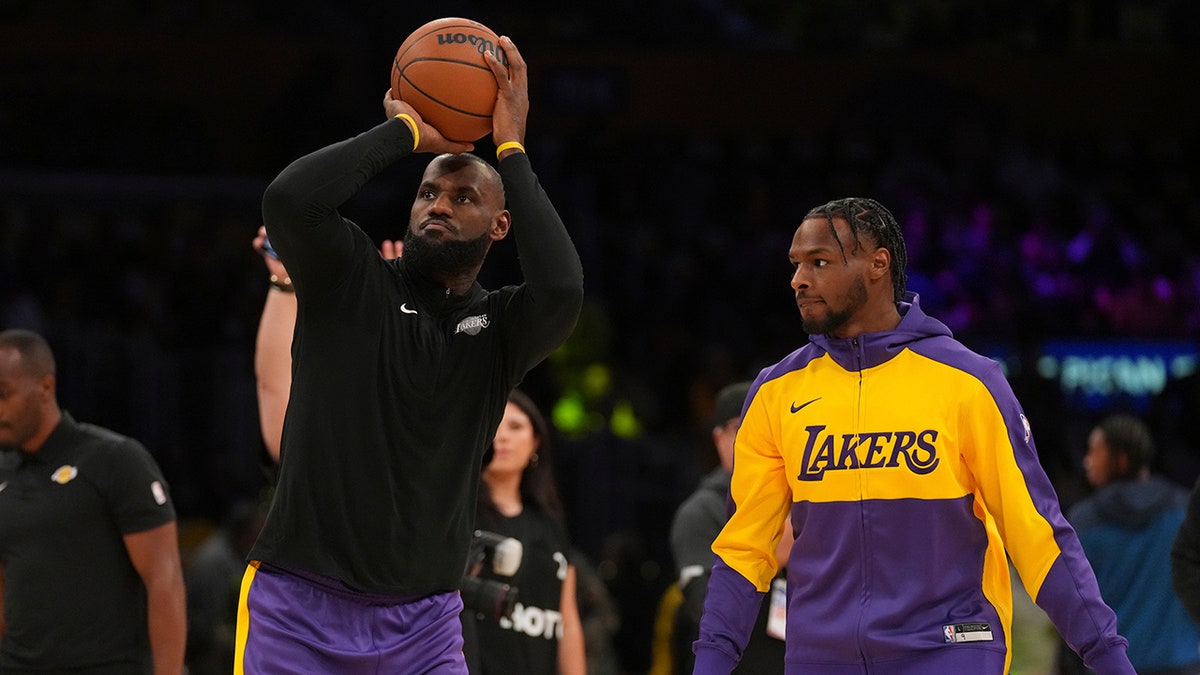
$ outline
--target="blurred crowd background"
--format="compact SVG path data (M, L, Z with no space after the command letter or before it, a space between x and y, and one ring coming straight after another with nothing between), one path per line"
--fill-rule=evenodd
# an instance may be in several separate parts
M894 211L907 234L910 289L968 345L1001 361L1026 409L1045 465L1066 507L1086 493L1079 465L1089 427L1104 413L1128 408L1151 420L1160 448L1160 470L1189 488L1200 472L1200 385L1195 374L1200 337L1199 4L1179 0L1009 2L700 0L438 4L200 0L0 0L0 328L29 327L44 333L58 354L60 402L76 416L136 437L152 451L168 476L181 518L201 534L270 486L270 469L258 435L251 351L268 279L250 242L261 221L261 190L293 158L379 123L394 50L412 29L438 16L469 16L513 37L532 68L528 148L542 182L566 221L584 260L588 301L577 332L524 386L555 420L560 468L574 542L595 566L620 615L616 656L624 673L647 669L655 601L673 577L666 535L672 512L716 459L707 433L713 393L725 384L751 376L805 342L788 285L787 247L804 211L835 197L872 195ZM376 239L401 238L422 161L386 171L344 210ZM515 254L507 241L496 248L482 278L487 287L519 279Z

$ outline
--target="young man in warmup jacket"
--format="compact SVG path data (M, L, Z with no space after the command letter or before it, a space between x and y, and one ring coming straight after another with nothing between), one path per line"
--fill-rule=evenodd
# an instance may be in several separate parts
M942 323L924 314L915 295L905 291L905 243L894 217L874 200L850 197L810 210L795 233L788 256L793 267L791 284L809 342L755 378L737 436L731 488L732 516L712 546L716 555L695 652L697 674L727 673L735 666L776 569L774 552L784 518L790 518L796 537L789 556L787 577L786 672L809 675L969 673L1004 674L1010 664L1012 603L1007 556L1011 556L1026 588L1084 662L1101 675L1134 673L1112 610L1103 602L1092 570L1038 460L1030 426L997 364L964 348Z

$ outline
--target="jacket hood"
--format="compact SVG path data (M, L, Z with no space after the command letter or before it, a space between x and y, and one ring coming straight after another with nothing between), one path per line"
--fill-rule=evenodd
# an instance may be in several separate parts
M1170 482L1160 476L1152 476L1145 480L1129 480L1112 483L1097 490L1092 499L1097 515L1104 521L1132 527L1141 526L1157 518L1162 512L1175 506L1177 489Z
M855 371L876 366L887 361L915 342L937 337L953 337L950 329L940 321L927 315L919 305L919 295L909 291L897 305L901 320L897 327L891 330L864 334L847 338L834 338L821 334L809 335L810 341L827 352L839 365L848 370Z

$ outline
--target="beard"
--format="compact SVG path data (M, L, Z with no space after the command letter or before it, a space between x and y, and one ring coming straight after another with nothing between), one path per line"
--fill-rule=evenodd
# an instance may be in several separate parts
M813 335L821 334L832 335L848 323L861 308L866 305L868 293L864 282L860 279L856 279L849 289L846 306L840 310L830 310L824 316L807 318L802 315L801 320L802 328L806 334Z
M424 275L436 279L446 279L471 273L481 265L489 248L491 241L487 232L475 239L467 240L432 240L428 237L417 235L410 228L405 234L403 241L403 259Z

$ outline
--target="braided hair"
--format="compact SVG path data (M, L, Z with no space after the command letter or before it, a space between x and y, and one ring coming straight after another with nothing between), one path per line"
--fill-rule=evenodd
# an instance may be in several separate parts
M870 198L851 197L831 201L821 206L812 209L805 215L805 220L818 217L825 218L844 256L848 253L838 237L834 223L837 218L845 220L849 225L855 244L849 253L853 253L864 247L859 234L867 234L875 244L888 250L891 255L890 268L895 301L900 302L906 293L906 274L907 256L904 238L896 219L884 206Z
M1150 467L1155 457L1155 446L1152 434L1148 426L1138 417L1128 414L1114 414L1105 418L1097 425L1109 447L1112 465L1112 474L1114 479L1134 478L1144 469ZM1126 470L1121 472L1117 463L1119 455L1124 455L1128 458Z

